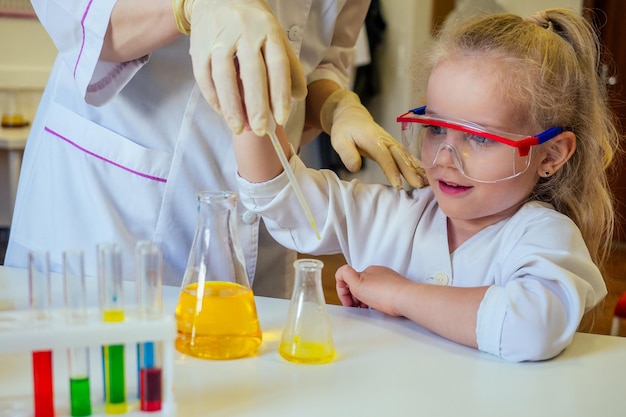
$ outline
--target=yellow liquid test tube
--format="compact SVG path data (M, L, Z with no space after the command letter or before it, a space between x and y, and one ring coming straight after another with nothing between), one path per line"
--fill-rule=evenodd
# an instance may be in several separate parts
M99 276L101 309L103 321L112 323L124 321L123 290L121 252L118 246L114 244L100 244L98 248L98 272ZM105 410L106 414L122 414L127 412L124 355L124 344L108 345L103 347L105 395L106 397Z

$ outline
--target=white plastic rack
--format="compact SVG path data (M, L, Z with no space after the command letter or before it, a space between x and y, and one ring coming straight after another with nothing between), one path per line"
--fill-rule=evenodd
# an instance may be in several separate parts
M175 416L175 409L173 379L174 343L176 336L176 327L174 319L171 315L163 315L157 318L141 319L132 311L126 311L124 321L116 323L103 322L99 311L89 309L86 322L76 324L68 322L65 309L49 310L45 320L37 319L34 312L30 310L16 310L0 311L0 355L13 355L12 366L24 368L19 374L23 377L32 377L31 352L52 350L53 354L55 417L69 417L69 378L67 370L67 350L71 348L82 348L86 347L90 349L90 376L93 417L104 416L104 408L102 382L101 347L107 345L122 344L126 346L125 352L127 396L128 412L120 415L125 417L148 416ZM162 372L163 384L162 410L154 412L144 412L139 410L139 401L137 397L137 370L136 345L145 342L162 342L163 350ZM35 415L32 392L13 392L12 387L0 387L0 417L23 417ZM16 381L15 387L25 385Z

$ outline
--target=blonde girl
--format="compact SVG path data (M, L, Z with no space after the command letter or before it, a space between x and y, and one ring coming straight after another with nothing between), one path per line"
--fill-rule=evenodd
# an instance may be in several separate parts
M343 305L373 308L394 316L403 316L445 338L512 361L542 360L554 357L570 344L584 314L600 303L607 293L599 268L612 237L613 207L605 173L615 154L619 138L598 71L599 45L591 27L582 17L566 10L550 9L526 19L511 14L497 14L447 25L425 60L425 102L400 117L404 135L424 169L429 186L407 192L385 186L342 181L332 172L307 169L288 146L283 134L281 139L322 235L318 241L305 217L267 138L247 133L234 137L243 203L260 214L279 243L303 253L320 254L343 253L348 263L336 272L338 295Z

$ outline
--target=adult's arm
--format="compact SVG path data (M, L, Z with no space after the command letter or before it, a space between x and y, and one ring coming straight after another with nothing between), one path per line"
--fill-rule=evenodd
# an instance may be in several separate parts
M106 32L100 56L102 60L114 62L124 62L140 58L181 36L176 26L171 0L117 0L111 14L109 23Z

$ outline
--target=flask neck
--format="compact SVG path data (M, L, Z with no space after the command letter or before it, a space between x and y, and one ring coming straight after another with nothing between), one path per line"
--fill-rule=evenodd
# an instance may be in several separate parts
M294 291L292 299L295 300L297 299L303 302L311 302L325 304L322 285L322 272L323 264L321 261L312 259L301 259L294 262L295 274L295 280Z
M187 265L187 269L184 280L185 285L196 283L200 284L210 281L220 281L236 283L249 288L250 286L241 249L237 232L237 214L236 209L237 193L225 192L202 192L197 195L198 207L198 217L197 228Z

